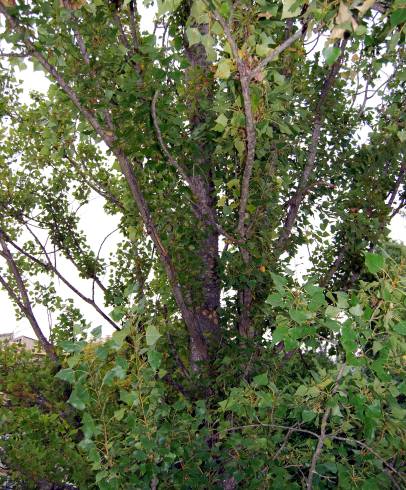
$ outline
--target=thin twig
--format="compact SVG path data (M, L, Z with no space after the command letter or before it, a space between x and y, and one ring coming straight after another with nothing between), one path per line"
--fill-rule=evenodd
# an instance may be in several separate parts
M313 486L313 476L316 469L316 465L321 454L323 449L325 440L328 436L326 432L328 420L332 409L329 406L325 411L322 418L320 434L318 438L318 442L315 451L313 455L311 464L308 475L307 484L307 490L312 490ZM335 385L332 391L333 396L338 390L339 384L342 377L344 373L346 366L344 362L338 372L336 380Z

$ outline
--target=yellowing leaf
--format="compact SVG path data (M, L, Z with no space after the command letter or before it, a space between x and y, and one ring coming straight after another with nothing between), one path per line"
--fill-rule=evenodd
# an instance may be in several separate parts
M153 346L158 340L162 335L160 334L158 330L154 325L150 325L146 330L146 342L148 346Z
M282 15L281 19L297 17L301 13L302 7L301 3L303 3L296 0L283 0L283 8Z
M201 39L201 34L197 28L187 28L186 30L186 34L188 41L189 45L192 46L196 44L200 43Z
M256 47L256 53L259 57L263 57L267 56L272 49L267 45L265 44L257 44Z
M222 79L227 79L230 77L232 68L232 60L230 59L223 59L218 63L217 68L215 75L216 77Z
M352 15L351 12L347 6L342 2L340 2L340 4L338 14L336 18L336 23L339 25L343 24L350 23L352 19Z
M375 0L365 0L361 6L355 8L359 9L360 17L364 16L367 11L375 4Z

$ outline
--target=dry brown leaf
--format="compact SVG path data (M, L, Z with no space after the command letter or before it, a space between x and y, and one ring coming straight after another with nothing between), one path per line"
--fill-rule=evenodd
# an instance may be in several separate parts
M359 10L360 14L361 17L365 15L366 12L370 9L371 9L375 2L375 0L365 0L363 4L361 6L357 7L355 7Z
M352 20L352 15L350 9L342 2L340 2L340 5L338 13L336 19L336 24L341 25L341 24L350 23Z
M68 9L73 10L77 10L81 8L86 2L86 0L60 0L60 5L65 8Z
M273 14L269 12L262 12L258 14L258 18L260 19L263 18L269 19L273 17Z

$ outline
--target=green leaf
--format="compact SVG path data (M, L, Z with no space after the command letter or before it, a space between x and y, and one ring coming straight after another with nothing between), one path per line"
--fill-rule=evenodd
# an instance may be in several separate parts
M232 60L230 59L223 59L217 64L217 69L215 73L215 77L222 79L227 79L230 77L233 65Z
M272 341L275 343L279 342L282 340L288 339L287 338L289 334L289 328L286 326L277 326L277 328L273 331L272 336Z
M89 400L89 395L86 389L81 385L77 385L72 392L68 400L69 403L75 408L79 410L84 410Z
M394 27L403 23L406 22L406 8L402 8L402 9L395 10L391 15L390 17L391 25Z
M138 404L138 397L136 392L129 392L124 390L120 390L120 400L130 406L135 405L133 404Z
M331 416L343 417L343 415L340 409L339 405L335 405L332 409L331 414L333 415Z
M201 38L202 38L200 31L196 28L187 28L186 31L186 33L189 45L192 46L201 42Z
M96 339L99 339L101 337L102 333L102 327L100 326L98 326L91 330L91 332L92 336Z
M122 366L118 365L113 368L105 374L102 384L104 385L111 386L113 383L114 379L124 379L126 376L126 371Z
M402 143L406 142L406 130L400 130L402 131L397 131L397 135L399 139Z
M308 318L308 314L306 311L302 310L291 310L290 309L289 314L293 321L300 324L301 323L305 322Z
M129 328L125 327L127 328L124 328L119 331L114 332L112 336L111 343L113 349L118 350L121 348L125 340L125 339L129 334Z
M148 346L154 346L161 336L162 336L154 325L149 325L146 330L146 342Z
M276 288L281 292L284 292L284 289L288 282L285 278L275 273L271 272L271 276Z
M66 368L59 371L55 376L57 378L72 384L75 382L75 372L74 370L70 368Z
M335 318L340 314L342 310L341 309L334 306L329 305L326 309L325 311L325 315L330 318Z
M111 318L115 321L119 321L123 318L126 313L126 311L123 307L119 306L117 306L112 310L110 314Z
M175 11L177 9L181 2L181 0L158 0L158 16L160 16L166 13L170 13Z
M266 44L257 44L256 47L256 54L260 57L264 57L268 55L271 50L271 48Z
M194 0L191 10L190 14L199 24L208 23L208 19L207 8L203 0Z
M334 46L329 46L325 48L324 48L322 52L323 55L328 65L333 65L340 55L341 52L339 47Z
M219 125L224 129L227 127L228 123L228 119L224 114L220 114L215 121L218 125Z
M124 406L123 408L120 409L115 411L114 414L114 418L119 421L121 421L123 418L127 410Z
M336 293L337 297L337 307L343 309L347 308L348 306L348 296L346 293L340 292L338 292Z
M302 412L302 418L303 422L309 422L313 420L317 415L317 413L313 411L304 409Z
M234 140L234 145L238 152L240 156L244 154L245 150L246 147L245 142L238 138ZM239 181L238 178L237 180Z
M361 305L359 304L357 304L349 309L349 313L353 315L353 316L357 316L359 317L363 315L363 310Z
M151 367L155 370L159 369L160 366L162 361L162 355L161 353L154 350L150 350L147 355L148 357L148 361Z
M66 352L71 353L77 353L81 352L84 348L87 342L83 341L78 341L74 342L70 341L61 341L59 344L62 349Z
M370 273L375 274L379 271L384 267L385 261L384 257L378 254L372 253L366 253L365 256L365 264L367 268Z
M283 306L284 302L283 296L279 293L273 293L269 295L265 301L266 304L270 304L271 306L278 307Z
M253 383L258 386L264 386L268 385L268 376L266 372L253 377Z
M263 392L259 392L261 393L258 393L258 407L261 408L272 408L273 404L273 397L272 393Z
M401 321L393 327L393 330L399 334L403 336L406 336L406 321Z
M90 414L86 412L83 416L82 419L82 430L84 434L86 439L91 439L94 435L98 435L101 432L99 427L96 424L93 418Z
M297 389L294 396L303 397L307 394L308 390L308 387L305 385L300 385Z
M283 8L282 15L281 19L296 17L301 13L302 8L301 1L297 0L283 0Z

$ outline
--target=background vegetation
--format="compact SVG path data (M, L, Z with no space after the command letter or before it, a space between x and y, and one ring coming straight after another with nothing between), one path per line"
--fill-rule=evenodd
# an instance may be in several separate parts
M136 488L284 488L401 489L404 484L405 351L406 313L404 248L386 241L391 220L405 208L405 81L404 52L406 9L404 2L259 0L255 1L158 0L155 33L142 32L135 1L0 1L2 49L0 53L1 114L0 179L0 284L14 303L18 315L28 318L46 357L5 344L1 350L1 458L13 480L23 488L131 489ZM81 230L78 210L96 195L103 196L105 213L118 217L121 240L109 258L89 246L90 230ZM47 75L52 85L46 95L33 94L30 106L20 103L15 67L22 69L26 58ZM85 302L114 333L107 340L79 309ZM305 246L310 261L306 275L296 274L289 268ZM37 312L44 307L54 321L49 337ZM72 297L61 294L61 283Z

